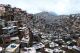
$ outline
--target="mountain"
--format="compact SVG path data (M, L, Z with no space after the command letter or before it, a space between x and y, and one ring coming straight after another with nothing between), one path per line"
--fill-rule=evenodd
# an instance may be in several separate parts
M54 12L50 12L44 11L39 13L35 14L37 15L40 14L41 15L45 15L52 16L56 16L58 15Z
M48 12L45 11L41 12L36 14L35 13L33 17L36 18L40 19L44 19L45 21L49 23L54 21L54 20L58 18L58 15L54 12Z
M54 12L48 12L49 14L55 16L59 16Z

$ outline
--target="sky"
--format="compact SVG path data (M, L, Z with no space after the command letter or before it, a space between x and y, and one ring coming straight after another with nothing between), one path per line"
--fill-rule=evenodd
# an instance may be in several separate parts
M9 4L13 7L17 7L27 11L29 13L34 13L32 14L38 13L43 11L54 12L59 15L66 14L71 14L80 13L80 0L0 0L0 4Z

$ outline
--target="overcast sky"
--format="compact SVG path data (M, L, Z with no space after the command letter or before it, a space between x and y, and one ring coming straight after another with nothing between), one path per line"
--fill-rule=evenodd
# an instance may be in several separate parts
M58 14L69 14L80 13L80 0L0 0L0 4L10 4L14 7L18 7L24 10L25 10L30 13L37 13L43 11L50 11L54 12Z

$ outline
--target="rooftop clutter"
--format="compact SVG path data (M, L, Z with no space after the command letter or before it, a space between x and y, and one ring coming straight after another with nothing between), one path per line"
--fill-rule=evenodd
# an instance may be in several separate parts
M53 19L55 20L49 23L48 24L48 19L47 22L44 18L40 18L45 16L36 16L32 14L28 14L27 12L22 10L22 9L14 7L13 9L11 6L12 5L5 5L1 4L0 7L0 52L13 53L13 52L18 53L32 53L30 52L37 53L78 53L80 52L79 48L80 50L80 31L79 33L80 29L80 16L79 14L63 15L59 16L55 16L55 18L57 17L61 17L58 19Z

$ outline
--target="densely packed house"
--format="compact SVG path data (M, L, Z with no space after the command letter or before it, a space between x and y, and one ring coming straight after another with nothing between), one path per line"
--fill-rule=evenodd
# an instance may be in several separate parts
M0 4L0 53L80 53L80 31L79 33L80 29L80 15L78 14L74 14L66 16L65 15L57 16L54 17L61 17L61 20L60 18L55 20L53 20L55 21L50 23L46 22L47 21L43 18L47 18L43 16L49 16L47 15L41 16L42 14L38 16L37 14L37 16L32 14L27 13L27 12L22 10L22 9L14 7L12 9L11 5L7 4L9 5ZM51 18L53 17L51 14Z

